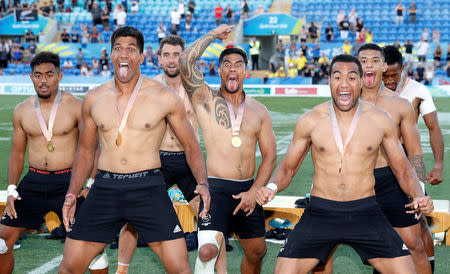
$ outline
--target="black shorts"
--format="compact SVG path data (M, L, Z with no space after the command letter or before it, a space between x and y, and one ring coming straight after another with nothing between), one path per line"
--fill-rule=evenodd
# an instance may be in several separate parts
M420 223L415 217L415 214L409 214L405 212L408 210L405 205L410 203L409 197L404 193L389 166L374 169L376 200L386 217L393 227L407 227Z
M369 260L375 258L391 258L409 255L409 251L398 234L387 221L384 215L377 205L375 197L370 197L353 201L339 202L311 196L309 204L302 216L299 222L288 236L279 254L279 257L294 258L315 258L320 260L320 264L324 264L328 256L335 246L342 244L350 245L359 255L364 264Z
M243 239L257 238L265 236L265 221L263 209L260 205L256 204L254 211L250 216L246 216L245 212L240 209L236 215L233 215L233 212L240 202L240 199L235 199L231 196L248 191L251 187L254 181L253 179L247 180L233 180L208 177L211 199L210 210L205 218L200 218L199 230L213 230L220 231L225 235L229 235L230 233L234 233L239 237ZM201 200L199 212L201 212L203 208L203 201Z
M176 239L184 236L181 226L165 187L164 179L159 169L153 169L129 174L115 173L99 170L95 179L95 183L78 211L68 234L69 238L80 240L105 243L110 243L127 221L135 228L141 241L145 243L156 242Z
M186 158L184 151L176 152L164 151L160 151L161 168L164 178L166 185L166 190L176 184L183 194L186 200L189 201L196 197L195 191L197 184L196 180L191 171L187 163Z
M34 229L40 229L44 221L44 217L47 213L52 211L56 213L62 221L62 209L66 194L70 183L71 173L71 169L55 171L46 171L40 170L30 167L28 172L23 178L16 189L22 200L16 200L14 204L18 219L12 219L4 212L1 224L13 227L20 227Z

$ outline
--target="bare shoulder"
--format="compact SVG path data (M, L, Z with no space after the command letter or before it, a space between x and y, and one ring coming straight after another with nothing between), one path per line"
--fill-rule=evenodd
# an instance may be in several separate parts
M22 115L25 112L29 110L29 108L32 108L34 104L34 102L37 97L35 96L31 96L22 102L16 105L16 106L13 113L13 119L19 119Z
M253 98L249 96L246 96L246 104L249 106L259 114L259 115L264 116L269 116L270 118L270 114L266 106Z
M163 78L162 79L163 74L159 74L157 75L152 79L154 80L161 83Z
M297 122L296 129L296 130L300 127L309 129L310 130L322 120L328 118L330 114L329 109L329 101L326 102L318 105L317 106L301 115Z
M364 117L368 120L366 124L371 124L375 126L375 125L379 128L385 128L383 129L392 128L390 127L395 128L395 124L390 114L384 110L370 103L363 101L362 102L362 117Z
M113 80L109 80L101 85L94 88L88 91L84 97L83 102L84 103L93 102L95 101L106 92L108 91L112 91L113 89Z
M81 104L82 100L74 95L68 92L64 91L62 91L62 101L64 101L72 105L72 104L76 106L81 106Z

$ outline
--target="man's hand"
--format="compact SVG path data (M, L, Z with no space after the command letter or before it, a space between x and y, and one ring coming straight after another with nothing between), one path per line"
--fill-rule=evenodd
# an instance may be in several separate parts
M231 32L234 26L235 25L229 25L223 24L217 27L217 28L213 30L214 34L214 36L216 39L223 40L227 39L228 36Z
M76 206L76 200L75 196L67 196L64 202L62 211L63 215L63 221L66 231L69 232L70 226L74 219L74 217Z
M246 192L242 192L237 195L233 195L231 196L235 199L241 199L240 203L238 205L235 209L233 213L234 216L239 210L243 210L243 211L248 214L245 215L248 216L252 214L254 210L256 203L256 191L250 189L250 190Z
M434 208L433 202L431 198L428 196L425 196L421 197L417 197L413 199L413 201L409 204L405 205L405 208L408 208L413 210L407 211L407 213L412 214L417 213L418 215L417 219L420 219L421 215L424 214L428 214L432 212L433 212Z
M84 196L82 197L86 198L90 190L90 188L87 188L87 187L83 189L82 190L78 196L79 197Z
M443 170L442 166L441 168L434 167L428 174L426 180L426 182L428 182L433 185L437 185L443 182Z
M269 202L275 197L276 192L266 187L262 187L257 191L256 196L256 202L261 206L268 203Z
M13 184L9 184L7 188L7 196L6 211L8 216L12 219L17 218L17 213L16 213L14 204L15 200L21 200L21 198L16 190L17 186Z
M199 213L199 217L201 218L205 218L210 208L210 204L211 196L210 198L209 188L207 184L203 183L197 185L195 190L194 192L195 194L199 194L203 202L203 208L202 212Z

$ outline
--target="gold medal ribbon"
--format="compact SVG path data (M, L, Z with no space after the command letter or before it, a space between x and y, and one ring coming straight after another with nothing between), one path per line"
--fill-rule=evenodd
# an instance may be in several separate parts
M60 103L61 99L61 92L59 89L53 103L49 118L48 127L48 129L44 119L40 105L39 99L37 95L36 97L35 104L35 109L41 130L43 134L47 141L47 148L49 152L53 152L54 150L54 146L52 142L53 131L53 127L58 107Z

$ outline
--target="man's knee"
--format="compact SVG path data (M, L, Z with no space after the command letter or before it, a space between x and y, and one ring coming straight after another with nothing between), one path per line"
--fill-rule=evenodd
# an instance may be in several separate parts
M8 252L8 248L6 244L5 240L0 238L0 255L6 254Z
M262 261L267 251L267 249L265 245L261 245L263 246L253 247L251 251L252 252L247 252L245 255L247 259L251 262L257 262Z
M203 262L207 262L213 259L217 256L219 251L218 247L213 244L209 243L203 245L199 247L198 255L199 259Z

